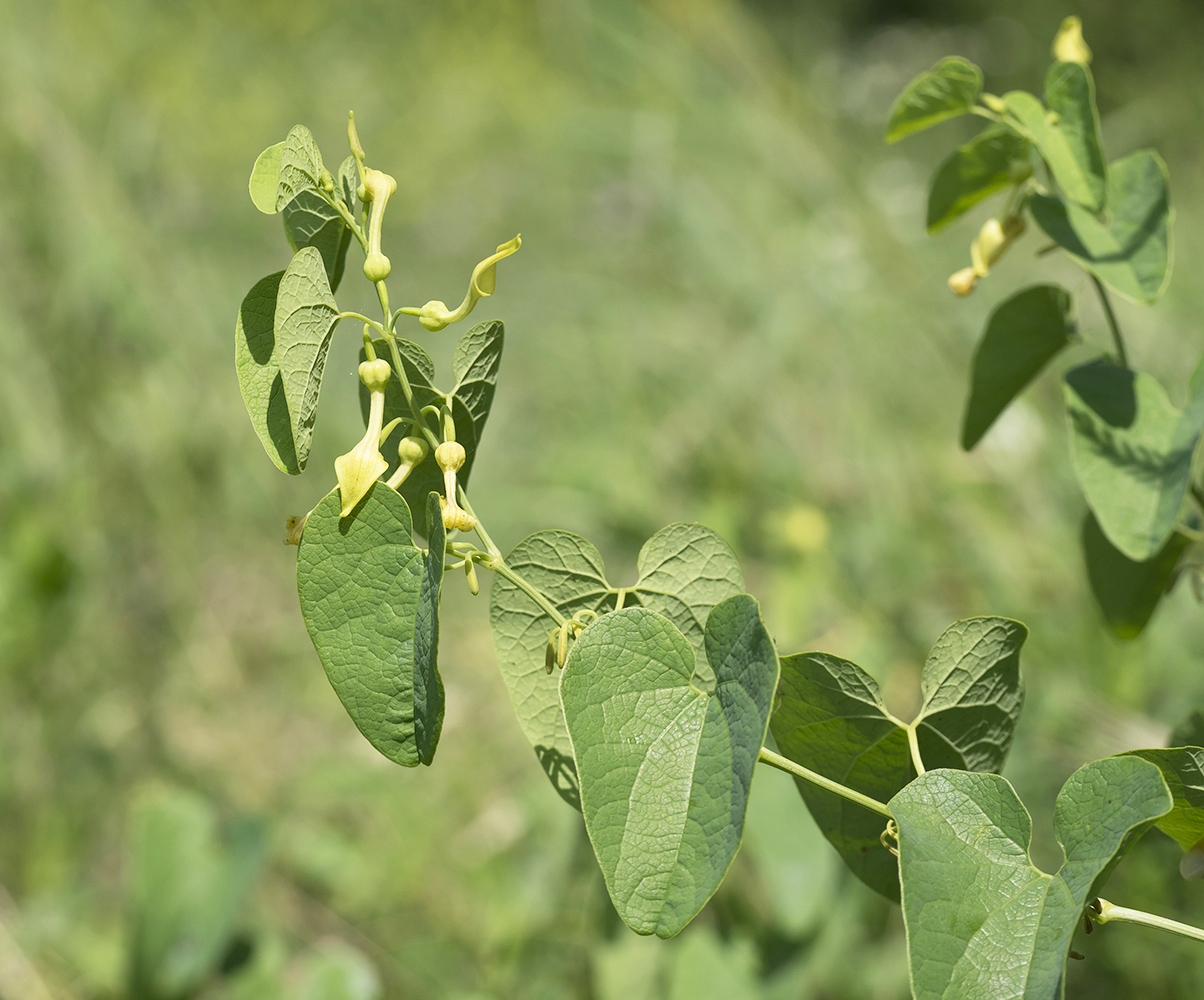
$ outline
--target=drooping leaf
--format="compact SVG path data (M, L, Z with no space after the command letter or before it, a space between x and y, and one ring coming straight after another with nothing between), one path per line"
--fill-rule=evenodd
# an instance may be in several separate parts
M963 420L962 447L968 451L976 445L1006 408L1058 352L1070 343L1075 331L1071 295L1057 285L1038 285L1021 291L998 306L992 315L974 356L970 395Z
M308 516L299 546L298 583L303 619L329 679L350 717L369 742L388 759L405 766L431 763L442 727L445 691L437 669L438 605L444 562L443 532L437 495L426 498L433 533L426 554L413 545L410 507L397 492L378 481L351 515L341 519L339 490L331 491Z
M278 272L261 279L248 293L241 304L235 330L235 362L242 396L253 426L268 456L281 471L294 475L302 471L304 463L299 462L280 369L273 326L279 288L284 272Z
M1067 954L1085 907L1128 848L1173 805L1158 767L1133 757L1116 757L1090 763L1071 776L1058 795L1053 824L1066 859L1055 876L1035 868L1028 855L1032 826L1030 816L1009 783L1000 776L941 769L929 771L905 787L888 803L898 825L903 912L907 935L912 988L915 1000L982 1000L986 997L1014 997L1029 1000L1057 1000L1063 996Z
M1187 852L1204 837L1204 749L1196 746L1184 746L1170 749L1157 748L1133 750L1126 755L1141 758L1158 767L1173 799L1173 807L1168 813L1157 820L1155 825L1178 844L1183 851Z
M922 705L915 721L921 757L927 768L952 767L970 771L999 772L1010 747L1023 702L1023 686L1019 671L1019 654L1029 632L1022 623L998 617L978 617L953 623L938 639L927 658L921 675Z
M252 202L259 211L265 214L275 214L278 210L276 202L282 150L284 145L283 141L267 148L256 159L249 181L249 191Z
M558 692L558 678L545 670L545 648L556 623L516 586L499 576L493 583L490 614L498 662L519 721L554 786L566 801L576 805L576 779ZM695 648L700 674L695 683L713 686L703 647L703 631L708 614L721 601L744 591L743 578L733 552L717 534L698 524L671 524L655 534L642 548L637 561L639 576L636 586L622 590L623 606L641 605L667 617ZM585 539L562 531L541 531L522 541L506 559L507 564L545 594L565 618L586 610L601 614L617 608L620 589L608 583L600 553Z
M297 125L291 129L280 150L280 162L275 207L279 212L301 192L319 188L323 166L320 152L310 131L304 125Z
M1199 747L1204 746L1204 711L1196 708L1174 728L1169 737L1167 745L1172 748L1181 747Z
M1172 407L1164 390L1153 377L1104 362L1091 362L1067 373L1065 389L1073 464L1082 492L1106 538L1125 556L1140 563L1154 557L1169 540L1188 488L1192 455L1204 423L1204 401L1196 401L1183 413Z
M1045 233L1098 278L1126 298L1145 304L1157 301L1169 279L1171 264L1171 218L1167 169L1156 151L1141 150L1114 161L1108 171L1106 212L1100 217L1086 208L1063 199L1034 194L1028 203L1034 219Z
M294 251L313 246L321 253L331 290L336 290L343 274L346 254L352 234L338 213L316 189L301 192L281 210L286 236Z
M893 142L946 120L969 112L982 92L982 72L976 65L961 57L948 57L939 61L931 70L920 74L911 81L899 96L892 107L885 138L887 142Z
M927 229L930 234L940 231L979 202L1014 182L1013 168L1028 161L1030 142L1007 126L994 126L985 130L946 159L933 178L929 193L927 209Z
M713 695L694 687L695 651L669 619L639 607L611 613L589 627L573 647L561 678L561 698L580 777L582 812L612 900L622 919L636 932L672 938L695 916L718 887L738 850L753 771L764 739L778 674L777 654L751 597L738 594L713 608L705 629L706 654L717 682Z
M906 732L887 711L877 683L855 663L824 653L803 653L781 658L780 704L771 718L771 730L780 752L791 760L884 803L915 777ZM805 780L795 779L798 790L817 824L853 873L872 889L894 901L899 901L898 869L894 856L880 843L885 819Z
M235 933L243 902L254 883L264 855L265 839L261 823L248 819L237 820L221 830L214 810L206 801L188 792L161 790L142 797L133 808L131 858L129 995L138 1000L187 1000L215 974Z
M1176 565L1191 540L1179 532L1173 532L1159 551L1150 558L1140 562L1132 560L1108 541L1092 513L1088 511L1084 518L1081 535L1088 578L1092 592L1110 630L1120 639L1133 639L1141 633L1161 600L1174 582Z
M332 334L338 319L338 309L330 289L321 255L317 248L307 247L296 253L279 282L273 325L273 357L278 365L290 422L298 468L304 469L308 458L323 375Z

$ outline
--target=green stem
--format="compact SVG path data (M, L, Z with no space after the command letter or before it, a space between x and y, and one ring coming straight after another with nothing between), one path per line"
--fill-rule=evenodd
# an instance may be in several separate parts
M375 284L379 299L382 309L385 323L388 324L391 332L392 327L387 288L384 280L378 280Z
M912 760L918 775L924 775L926 772L920 753L918 742L918 734L914 723L906 726L908 742Z
M338 196L321 191L323 197L338 213L357 239L366 254L368 250L368 242L362 229Z
M889 808L883 803L800 765L762 746L758 757L759 761L771 765L796 777L801 778L887 818L893 818Z
M1116 352L1121 365L1125 368L1129 367L1125 344L1115 315L1105 289L1103 285L1097 277L1089 272L1089 276L1094 284L1099 295L1111 332Z
M1204 942L1204 929L1199 928L1143 911L1116 906L1101 898L1094 901L1089 908L1090 920L1102 924L1115 921L1139 924L1159 929Z
M530 597L560 628L566 624L566 619L544 594L509 567L499 555L491 554L479 560L478 564L504 577ZM478 533L480 531L478 519Z
M415 426L424 434L432 448L437 448L441 442L430 428L418 407L401 358L395 335L388 331L382 331L385 339L388 344L393 363L394 372L402 389L403 395L414 419Z
M347 319L356 319L368 325L383 336L385 336L386 330L379 322L372 320L358 312L348 311L338 313L338 320Z
M502 554L485 529L480 518L473 509L462 483L457 482L457 501L460 507L475 519L476 524L474 529L487 549L490 559L502 560Z

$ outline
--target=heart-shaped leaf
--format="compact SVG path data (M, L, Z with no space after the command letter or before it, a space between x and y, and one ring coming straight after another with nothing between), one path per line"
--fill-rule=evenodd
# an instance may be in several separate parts
M1104 362L1091 362L1067 373L1065 389L1074 470L1085 498L1106 538L1124 555L1138 563L1151 559L1163 548L1171 536L1189 484L1192 456L1204 422L1204 400L1197 400L1183 413L1173 407L1161 385L1152 377Z
M694 687L695 651L671 621L647 609L631 608L607 615L589 627L574 646L560 679L561 698L580 778L582 812L612 900L623 921L637 933L673 937L698 913L721 883L739 847L752 776L763 742L778 675L778 658L753 598L740 594L717 605L707 620L704 645L716 683L714 695Z
M294 475L302 472L303 464L298 462L295 442L275 346L274 319L279 288L284 272L278 272L262 279L249 291L241 304L235 330L235 361L242 397L254 428L268 456L281 471Z
M1136 302L1152 303L1160 296L1169 279L1171 259L1171 220L1167 172L1163 160L1152 150L1140 150L1113 162L1109 168L1107 186L1107 212L1101 216L1071 201L1043 195L1033 195L1028 203L1034 219L1045 233L1098 278L1124 296Z
M1030 860L1031 818L1009 783L1001 776L940 769L927 772L905 787L888 803L898 825L903 914L907 933L912 989L915 1000L983 1000L987 997L1022 997L1028 1000L1055 1000L1063 995L1066 963L1071 941L1086 906L1125 851L1173 805L1158 767L1133 757L1116 757L1090 763L1071 776L1058 795L1053 824L1066 858L1056 875L1043 874Z
M1134 756L1147 761L1158 767L1173 799L1173 807L1168 813L1157 820L1155 826L1173 839L1185 853L1204 837L1204 749L1193 745L1168 749L1158 748L1134 750L1123 756Z
M899 96L892 107L885 138L887 142L893 142L946 120L967 113L972 109L982 90L982 73L978 67L962 57L948 57L939 61L931 70L920 74L911 81Z
M275 209L280 212L303 191L317 189L320 185L323 164L319 149L310 131L304 125L297 125L290 130L281 148Z
M1071 295L1057 285L1038 285L1021 291L998 306L992 314L983 337L975 351L971 380L971 391L963 420L962 447L968 451L976 445L1006 408L1057 353L1070 343L1075 331Z
M1180 532L1173 532L1159 551L1149 559L1139 562L1132 560L1108 541L1090 510L1084 517L1081 535L1088 580L1097 603L1110 630L1120 639L1133 639L1141 633L1161 600L1174 583L1176 566L1191 540Z
M557 791L575 807L578 803L577 784L568 736L560 706L557 677L545 671L545 647L556 624L522 590L500 576L495 579L491 593L490 616L498 662L519 722ZM696 524L674 524L656 533L642 548L637 561L638 581L634 587L622 589L623 606L641 605L666 617L683 633L696 651L699 675L695 682L705 689L714 685L704 653L703 628L712 608L725 599L743 592L744 584L739 565L729 546L711 530ZM566 531L541 531L521 541L505 559L508 565L547 596L566 619L582 610L603 614L617 608L621 589L609 584L601 555L591 543Z
M1030 143L1008 126L994 126L985 130L946 159L933 178L929 193L927 211L927 229L931 235L946 227L976 204L997 191L1014 183L1013 168L1028 161Z
M909 753L907 731L887 710L876 682L854 663L825 653L804 653L781 658L780 702L771 719L771 731L780 752L791 760L880 801L887 801L916 776ZM896 902L900 899L896 858L880 842L885 823L882 817L812 783L795 778L797 788L817 824L853 873L871 888Z
M351 515L341 519L339 489L328 494L308 516L301 539L298 561L298 584L303 617L326 674L349 715L369 742L387 758L406 767L432 763L444 715L444 688L437 669L439 597L444 567L444 539L437 493L427 496L427 514L432 533L425 554L412 543L410 507L397 492L378 481Z
M302 191L281 210L286 236L294 252L310 245L317 248L322 255L331 289L336 291L344 271L346 254L353 234L325 193L316 188ZM341 200L352 217L356 215L358 181L354 157L348 157L340 167L333 197Z

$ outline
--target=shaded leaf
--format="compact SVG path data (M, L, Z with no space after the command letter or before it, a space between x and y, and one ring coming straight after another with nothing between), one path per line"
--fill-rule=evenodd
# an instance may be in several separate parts
M250 291L241 303L235 331L235 362L241 393L253 426L268 456L281 471L294 475L302 472L303 464L298 461L295 441L276 350L274 322L279 285L285 272L278 272L261 279Z
M275 209L279 212L301 192L319 187L323 166L320 152L310 131L304 125L297 125L291 129L281 148Z
M1136 302L1151 303L1158 299L1169 280L1171 260L1171 218L1167 170L1161 158L1152 150L1141 150L1113 162L1108 169L1107 211L1102 217L1075 203L1049 196L1033 195L1028 204L1039 227L1082 265L1120 294Z
M1204 401L1197 400L1183 413L1172 407L1164 390L1153 377L1104 362L1091 362L1067 373L1065 390L1074 469L1085 498L1106 538L1129 559L1142 562L1155 556L1169 540L1189 485L1192 455L1204 423Z
M1187 717L1174 727L1168 739L1168 746L1173 748L1178 747L1199 747L1204 746L1204 712L1197 708Z
M299 546L298 583L303 618L327 676L352 720L372 745L387 758L405 766L431 763L441 730L444 711L444 688L437 668L439 595L444 563L442 519L435 515L429 549L425 554L412 543L410 507L397 492L378 481L351 515L341 519L338 488L328 494L308 516ZM438 497L427 497L427 513L439 510Z
M983 1000L986 996L1054 1000L1063 996L1067 953L1086 906L1127 849L1158 819L1171 810L1172 799L1157 767L1132 757L1116 757L1090 763L1071 776L1058 795L1053 824L1066 858L1056 875L1043 874L1030 860L1031 818L1009 783L1000 776L941 769L926 772L898 793L889 804L898 825L903 912L907 935L912 989L916 1000Z
M464 403L477 429L483 427L492 405L504 342L504 325L500 320L478 323L466 332L457 343L453 359L453 372L455 383L452 393Z
M1021 291L998 306L992 314L984 334L975 351L971 379L971 390L963 420L962 448L972 450L1007 407L1059 351L1069 344L1075 332L1071 295L1057 285L1038 285Z
M267 148L256 159L248 184L251 199L256 208L264 214L275 214L278 210L276 202L282 150L284 145L283 141Z
M946 120L970 112L982 90L982 73L978 67L962 57L948 57L941 60L929 71L920 74L911 81L899 96L892 107L885 137L887 142L893 142Z
M300 193L281 210L286 236L294 251L313 246L320 252L332 292L336 290L343 274L346 254L352 234L338 213L317 190L307 190Z
M1007 126L994 126L987 129L949 156L935 174L929 192L927 208L927 229L930 234L940 231L982 200L1013 183L1013 167L1028 161L1030 142Z
M824 653L803 653L781 658L780 702L771 719L770 729L780 752L789 759L884 803L915 777L906 732L887 711L877 683L855 663ZM871 888L897 903L899 899L898 862L879 840L885 825L884 818L812 783L795 778L797 788L820 829L855 875Z
M581 781L581 803L586 826L614 905L626 924L639 933L673 937L695 916L718 887L739 847L751 778L763 742L778 675L778 658L751 596L738 594L713 608L705 629L705 650L717 683L713 696L692 686L696 654L686 638L664 617L640 607L620 610L591 625L573 647L560 681L561 698Z
M1170 837L1186 852L1204 837L1204 749L1197 746L1184 746L1170 749L1155 748L1134 750L1125 755L1141 758L1158 767L1173 799L1172 810L1156 821L1157 828Z
M1176 565L1191 540L1181 533L1173 532L1159 551L1146 561L1134 561L1116 548L1103 533L1090 510L1084 517L1081 536L1088 578L1092 592L1110 630L1120 639L1133 639L1141 633L1164 595L1174 583Z

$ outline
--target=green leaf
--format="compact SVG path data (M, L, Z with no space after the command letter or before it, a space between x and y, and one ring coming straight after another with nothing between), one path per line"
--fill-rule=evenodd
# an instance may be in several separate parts
M332 334L338 319L338 308L331 292L320 252L310 246L296 253L279 282L273 325L274 340L272 361L278 365L294 443L297 467L304 469L308 459L324 370Z
M982 90L982 74L979 68L964 58L948 57L941 60L929 71L922 73L913 79L898 97L892 107L885 138L887 142L893 142L946 120L967 113L972 109Z
M453 359L453 373L456 383L452 393L465 404L476 428L483 428L493 401L504 341L504 326L500 319L477 324L466 332L457 343Z
M1171 219L1167 170L1161 158L1152 150L1141 150L1113 162L1108 169L1107 212L1098 217L1091 210L1059 198L1034 194L1029 201L1030 212L1041 229L1084 267L1120 294L1141 304L1157 301L1169 279L1171 264Z
M498 575L491 591L490 616L498 662L519 721L556 790L571 804L578 805L576 776L558 693L558 678L545 672L545 647L556 623L516 586ZM704 652L703 628L714 605L745 590L738 562L728 545L712 531L698 524L673 524L656 533L642 548L637 561L638 584L623 591L624 606L639 604L667 617L686 637L695 650L700 673L697 683L714 686ZM601 614L615 609L620 589L608 583L602 558L591 542L564 531L541 531L521 541L506 558L507 564L547 596L564 618L585 610Z
M992 126L961 147L945 160L934 177L929 192L927 212L927 229L930 234L940 231L988 196L1014 183L1012 171L1015 165L1028 162L1030 143L1008 126Z
M1134 561L1116 548L1103 533L1093 514L1089 512L1084 517L1081 536L1088 578L1092 592L1110 630L1120 639L1133 639L1142 632L1160 601L1173 584L1178 562L1190 540L1180 532L1173 532L1159 551L1146 561Z
M1125 755L1141 758L1158 767L1173 799L1172 810L1156 821L1157 828L1170 837L1186 852L1204 837L1204 749L1193 745L1169 749L1156 748L1134 750Z
M253 426L268 456L281 471L294 475L301 473L304 463L299 462L280 369L273 326L279 287L284 271L262 278L248 293L241 304L235 330L235 362L242 396Z
M1168 746L1173 748L1180 747L1199 747L1204 746L1204 711L1197 709L1175 726L1168 739Z
M321 155L313 136L305 126L297 125L291 129L280 150L280 164L275 205L276 211L280 211L301 192L319 188L323 165Z
M927 768L953 767L978 772L1000 772L1012 741L1024 696L1019 670L1019 654L1029 632L1020 622L996 617L978 617L955 622L936 640L921 674L922 706L914 722L922 760Z
M1101 146L1099 118L1095 103L1093 79L1087 65L1076 62L1057 62L1048 69L1045 82L1045 100L1050 112L1047 116L1042 151L1049 151L1048 159L1056 179L1066 195L1073 201L1097 212L1105 205L1107 167Z
M898 825L903 914L907 933L912 989L915 1000L982 1000L986 997L1023 997L1029 1000L1052 1000L1063 995L1067 954L1086 905L1130 846L1173 804L1158 768L1134 757L1116 757L1090 763L1071 776L1058 795L1053 824L1066 858L1056 875L1043 874L1030 860L1031 818L1009 783L997 775L940 769L926 772L898 793L889 804Z
M336 290L343 274L346 254L352 234L339 214L316 189L301 192L281 210L286 236L294 251L313 246L321 253L331 290Z
M970 395L963 420L962 446L966 451L972 449L1006 408L1058 352L1068 345L1075 332L1071 295L1057 285L1038 285L1021 291L998 306L992 315L974 355Z
M1153 377L1104 362L1091 362L1067 373L1065 390L1074 469L1085 498L1108 541L1130 559L1141 563L1155 556L1169 540L1189 485L1192 455L1204 423L1204 404L1197 400L1183 413L1172 407L1164 390Z
M383 994L379 977L374 966L363 953L336 938L320 940L312 953L306 955L291 972L289 979L289 996L297 1000L380 1000Z
M143 796L133 807L130 901L130 995L144 1000L186 1000L216 973L235 931L242 906L264 859L265 838L261 824L245 818L220 831L215 811L204 799L183 791L161 790Z
M718 887L739 848L752 775L764 738L778 676L778 658L753 598L738 594L716 606L707 620L704 645L717 684L713 695L692 686L696 660L692 646L669 620L647 609L631 608L607 615L587 628L573 648L560 680L561 698L581 781L582 812L612 900L622 919L637 933L673 937L695 916Z
M259 211L265 214L275 214L278 210L276 202L282 150L285 144L283 141L267 148L256 159L249 181L249 191L252 202Z
M303 617L326 674L352 720L371 744L387 758L406 767L432 763L444 715L444 688L437 668L439 596L444 565L444 541L437 494L427 497L427 516L433 532L427 553L413 546L410 507L397 492L378 481L351 515L341 519L338 488L327 495L309 515L301 538L298 561L298 586Z
M906 731L887 711L877 683L855 663L824 653L800 653L781 659L780 703L771 720L771 730L780 752L793 761L880 801L887 801L915 776L909 753ZM880 843L885 822L881 817L803 779L795 779L799 792L817 824L853 873L871 888L894 901L900 900L896 858Z

